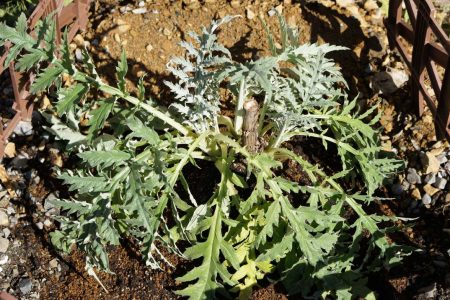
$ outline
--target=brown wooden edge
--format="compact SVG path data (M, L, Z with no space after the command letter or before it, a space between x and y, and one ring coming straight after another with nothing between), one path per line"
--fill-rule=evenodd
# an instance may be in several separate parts
M411 72L411 95L416 104L416 110L419 116L423 114L426 104L434 115L436 133L437 137L450 139L450 42L449 38L434 18L436 12L435 8L430 0L390 0L388 17L385 21L391 48L396 48L399 52ZM426 70L437 100L437 106L433 101L424 82ZM445 69L444 77L441 79L438 72L437 65L439 65ZM410 43L413 48L412 56L408 54L407 47L403 41ZM405 10L408 14L409 18L409 23L403 19L403 14Z
M34 11L27 20L28 26L28 32L33 33L34 28L38 21L43 19L53 13L56 24L57 32L56 44L61 44L62 32L67 26L69 43L80 30L85 30L88 20L88 12L90 4L92 0L76 0L64 7L64 0L40 0ZM4 152L8 139L19 122L31 120L33 109L33 97L29 94L29 89L34 80L35 75L30 72L22 73L15 70L14 60L8 66L14 94L14 102L12 107L16 112L13 118L4 125L0 117L0 159L4 156ZM7 43L5 46L5 52L0 58L0 74L5 70L4 65L9 49L11 45Z

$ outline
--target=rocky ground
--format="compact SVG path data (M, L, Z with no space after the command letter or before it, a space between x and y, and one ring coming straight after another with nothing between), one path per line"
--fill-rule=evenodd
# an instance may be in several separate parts
M191 30L197 30L215 18L231 14L243 15L236 22L223 28L218 37L240 60L252 59L265 54L267 50L263 29L257 15L263 16L276 33L277 22L272 9L282 11L289 24L300 28L302 42L325 42L347 46L351 51L334 55L350 85L350 93L360 98L361 106L378 105L382 115L380 122L381 140L386 151L392 151L407 162L405 170L387 183L379 193L392 199L379 204L379 209L389 215L395 214L412 220L400 224L403 232L392 237L396 242L409 244L420 250L407 259L402 267L388 271L372 278L370 284L385 299L430 299L450 299L450 226L449 222L450 200L450 146L446 141L436 141L432 116L428 110L420 119L414 113L415 107L408 93L408 72L395 51L389 50L382 20L382 11L376 1L335 0L305 1L300 4L293 1L221 1L217 0L151 1L127 2L119 6L113 1L97 1L90 19L90 29L75 38L71 46L75 56L79 56L81 47L86 47L93 54L101 75L110 73L123 47L127 50L131 72L128 83L131 88L138 77L147 72L146 89L153 98L164 102L167 91L160 82L169 76L164 67L171 56L183 54L177 44ZM60 213L47 201L69 194L56 178L56 168L70 167L72 161L63 154L63 145L44 130L45 122L40 113L36 111L31 122L20 123L9 143L0 170L0 289L22 299L148 299L148 294L163 299L176 298L170 290L177 287L173 277L183 270L151 271L144 267L133 247L126 243L121 247L111 248L111 263L114 274L101 274L100 278L111 293L107 295L98 284L84 272L84 256L77 252L69 256L63 256L52 248L48 235L56 226L52 217ZM7 80L1 80L0 85L0 110L4 121L12 115L11 107L12 91ZM267 284L252 296L256 299L287 299L280 288ZM52 101L44 96L35 105L42 110L48 109Z

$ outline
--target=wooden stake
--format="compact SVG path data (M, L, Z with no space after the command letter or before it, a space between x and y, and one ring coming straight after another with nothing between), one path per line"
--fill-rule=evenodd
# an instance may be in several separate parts
M248 99L244 104L245 115L243 123L243 133L242 138L243 146L246 146L248 150L252 153L256 153L259 149L258 128L259 106L258 102L254 99Z

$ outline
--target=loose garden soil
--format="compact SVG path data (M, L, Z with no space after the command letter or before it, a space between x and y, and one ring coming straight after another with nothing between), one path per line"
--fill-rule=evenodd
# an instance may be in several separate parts
M227 47L239 62L268 55L266 35L258 16L262 16L274 33L278 33L278 21L275 16L269 17L267 12L275 7L282 11L288 23L299 28L302 43L311 42L328 43L346 46L350 50L334 54L334 58L338 62L349 85L351 95L359 96L361 108L371 104L378 105L383 112L381 134L386 151L394 149L410 166L416 164L418 157L417 146L427 149L436 143L432 121L428 111L421 119L414 116L414 106L405 87L388 96L378 96L371 89L371 75L388 67L405 70L398 56L387 49L387 40L379 10L369 12L362 10L362 3L357 11L342 7L331 1L283 1L242 1L208 0L201 3L197 1L145 1L146 14L126 13L126 7L137 7L133 2L104 0L95 2L87 32L77 36L70 47L74 49L86 46L93 56L100 74L112 82L115 66L122 49L126 49L130 71L128 82L131 89L141 75L146 74L146 90L152 98L167 105L171 96L162 81L171 79L165 65L172 56L184 54L178 42L188 38L188 31L198 31L215 19L228 15L242 15L231 23L223 26L218 35L219 41ZM12 226L8 252L9 262L3 266L3 273L0 277L0 288L23 299L177 299L173 291L177 288L176 277L184 273L189 263L169 255L173 268L162 264L162 270L151 270L145 266L132 242L123 240L121 246L109 248L112 274L98 272L99 277L109 293L105 292L97 282L84 271L84 255L76 250L70 255L62 255L54 250L48 235L56 226L43 208L49 196L69 194L56 178L55 166L70 167L74 162L61 154L61 145L46 136L41 127L44 122L37 113L34 119L35 134L30 137L15 137L16 152L28 157L23 167L13 166L13 171L4 175L0 169L0 181L11 182L12 188L22 192L16 196L8 192L15 211L16 224ZM450 226L443 195L431 209L423 207L412 216L419 218L412 223L400 224L403 230L390 236L393 241L414 246L422 250L406 258L400 267L379 272L370 277L369 284L379 295L380 299L405 299L426 297L426 288L436 285L435 298L450 299L450 280L449 267L450 233L442 231ZM410 195L394 195L388 185L378 193L393 200L374 204L371 209L385 214L412 217L406 213ZM333 165L329 153L310 141L304 139L293 145L296 151L305 153L307 158L324 166ZM281 285L265 281L253 292L252 299L300 299L287 296ZM195 180L200 184L196 192L200 194L209 192L203 181L210 181L211 174L204 167ZM303 171L292 164L286 166L285 175L302 181ZM20 288L25 277L32 280L32 291L23 294ZM11 90L2 82L3 97L11 99ZM7 158L2 162L5 167L15 163ZM46 107L45 101L41 99L39 106ZM224 95L224 108L228 107Z

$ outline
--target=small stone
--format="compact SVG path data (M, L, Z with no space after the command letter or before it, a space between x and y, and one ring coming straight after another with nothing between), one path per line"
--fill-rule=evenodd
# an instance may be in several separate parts
M36 222L36 226L39 230L43 230L43 226L44 226L42 222L38 222L37 224Z
M118 26L128 24L128 23L121 19L116 19L116 23Z
M16 148L14 143L10 142L8 142L5 147L4 153L7 158L11 158L15 156L16 154Z
M55 207L52 202L53 201L58 199L58 198L54 193L50 193L45 200L44 205L44 210L47 211L51 209L55 208Z
M426 184L423 188L424 191L431 196L432 196L438 192L439 192L439 189L436 188L429 184Z
M0 257L0 265L4 265L8 262L9 258L7 255L4 255Z
M50 227L52 225L52 221L48 219L47 218L44 222L44 226L46 227Z
M395 92L406 83L409 79L409 77L405 71L401 70L392 69L385 72L376 73L373 77L371 81L371 86L375 93L381 93L387 95L393 94Z
M412 192L411 193L411 197L416 200L420 200L421 198L421 194L419 189L418 188L414 188Z
M448 159L445 153L443 153L441 154L436 156L436 157L440 163L441 165L447 162L448 160Z
M234 8L239 8L240 4L240 1L236 0L232 0L230 3L231 7Z
M4 237L7 238L10 236L11 232L9 229L10 228L4 228L3 231Z
M127 6L123 7L121 7L120 6L119 11L124 14L128 12L128 11L131 9Z
M32 283L31 279L27 278L23 279L21 279L18 284L18 286L22 294L27 294L31 292L32 288Z
M30 121L19 121L19 122L13 132L18 136L28 136L33 134L33 127Z
M392 184L391 190L393 194L399 196L397 195L401 195L404 191L404 189L402 185L398 183L393 185Z
M145 6L145 2L144 1L140 1L138 4L139 7L144 7Z
M448 193L445 198L445 203L450 203L450 193Z
M1 210L0 211L0 226L4 226L5 227L9 226L9 218L5 211Z
M426 193L422 198L422 203L425 205L430 205L432 201L432 199L429 194Z
M249 20L254 19L256 15L250 8L247 8L246 11L246 15Z
M200 7L201 6L199 1L197 0L193 0L189 1L191 3L185 3L188 4L187 7L192 10L199 9Z
M115 33L114 36L114 40L118 43L122 42L121 41L120 36L118 33Z
M44 95L41 100L39 104L39 108L42 110L46 110L47 108L51 108L52 106L50 99L46 96L48 95Z
M75 57L78 62L82 62L83 61L83 57L81 49L77 48L75 51Z
M429 174L425 177L424 182L427 184L431 184L435 183L436 179L436 175L437 174L431 173Z
M449 174L450 174L450 162L447 162L444 166L445 171Z
M353 0L336 0L336 4L341 7L344 8L349 7L347 6L351 6L355 4L355 1Z
M146 47L146 51L149 52L150 52L154 49L152 45L150 44L149 43Z
M11 217L10 219L10 223L11 225L9 226L15 226L16 225L18 221L16 217Z
M406 179L410 184L420 184L421 182L421 178L417 173L416 169L410 168L409 167L408 172Z
M425 174L434 173L440 172L439 171L440 167L440 163L437 158L433 155L429 153L427 153L421 155L421 159Z
M7 214L10 215L14 215L16 212L14 208L15 207L9 206L6 211Z
M133 15L134 14L143 14L147 13L147 8L143 7L135 9L132 10Z
M433 185L435 187L441 190L445 189L446 183L447 185L447 180L444 178L438 177L437 176L436 181Z
M170 37L172 33L171 30L167 29L169 28L165 28L164 27L163 32L164 35L169 37L169 35Z
M371 11L379 9L379 7L376 2L377 1L371 0L366 0L365 4L364 2L364 7L367 11Z
M281 4L277 6L276 5L275 10L281 15L282 15L283 9L283 5Z
M124 33L128 32L131 28L132 27L128 24L123 24L121 25L120 26L119 24L118 29L120 33Z
M58 266L58 261L55 257L55 259L53 259L49 262L49 266L53 269L57 268Z
M8 251L9 244L9 240L6 238L0 237L0 253L6 253L7 249Z
M85 41L82 35L81 34L77 34L73 39L73 42L77 45L75 46L82 47L83 47Z

